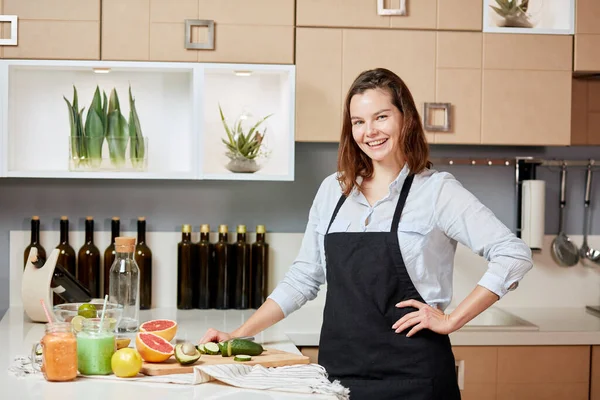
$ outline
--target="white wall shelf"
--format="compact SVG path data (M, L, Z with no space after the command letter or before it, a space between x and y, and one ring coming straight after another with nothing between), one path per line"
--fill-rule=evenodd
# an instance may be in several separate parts
M284 180L294 180L294 154L295 66L288 65L140 62L35 60L0 60L0 177L111 179L163 179ZM148 138L148 162L146 170L114 170L108 159L108 144L104 144L102 167L95 170L70 170L70 130L68 108L63 96L72 102L74 85L77 89L80 110L84 107L84 122L97 85L108 97L113 88L117 89L122 114L129 121L129 106L128 91L131 86L144 137ZM265 139L271 154L258 172L251 173L234 173L227 169L226 147L221 140L226 134L219 116L218 103L231 123L243 112L249 112L258 117L273 114L261 127L268 127Z

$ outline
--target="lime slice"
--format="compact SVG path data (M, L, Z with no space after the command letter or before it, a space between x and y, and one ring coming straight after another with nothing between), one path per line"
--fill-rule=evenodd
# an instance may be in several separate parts
M110 331L114 331L116 327L117 323L117 321L116 319L111 317L112 318L107 318L105 319L109 321L109 329Z
M97 310L96 308L93 304L85 303L78 308L78 315L83 317L86 318L96 318L97 316Z
M82 316L80 315L76 315L71 321L71 323L73 331L77 333L81 331L83 326L83 321L86 319Z

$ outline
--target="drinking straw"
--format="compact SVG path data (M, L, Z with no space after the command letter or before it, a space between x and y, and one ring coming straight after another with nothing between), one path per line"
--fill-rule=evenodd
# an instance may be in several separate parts
M101 318L99 330L101 330L103 326L103 323L105 315L106 308L107 306L108 294L106 294L104 300L103 309L101 314Z
M47 321L52 324L53 322L48 311L44 301L43 299L40 299L40 304L41 302L42 307L47 318Z

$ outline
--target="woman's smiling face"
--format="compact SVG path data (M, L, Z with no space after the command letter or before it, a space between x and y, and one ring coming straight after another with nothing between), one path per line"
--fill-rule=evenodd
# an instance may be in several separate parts
M369 89L360 94L354 95L350 102L350 113L353 137L361 150L371 158L373 162L382 163L395 162L399 155L399 144L403 123L403 116L396 106L392 103L390 94L386 91L381 89Z

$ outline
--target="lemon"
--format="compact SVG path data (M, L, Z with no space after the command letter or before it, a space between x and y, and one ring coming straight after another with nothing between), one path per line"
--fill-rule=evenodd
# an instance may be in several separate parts
M114 374L119 377L135 377L141 370L143 361L138 351L132 348L127 347L118 350L114 353L111 359L111 366Z
M97 310L96 308L93 304L85 303L78 308L78 316L81 316L85 318L96 318L97 316Z
M72 329L75 333L81 332L83 324L83 321L86 319L82 316L80 315L76 315L71 321Z
M132 339L123 337L124 338L118 337L116 339L116 345L117 349L128 347L131 341L131 340Z

